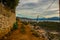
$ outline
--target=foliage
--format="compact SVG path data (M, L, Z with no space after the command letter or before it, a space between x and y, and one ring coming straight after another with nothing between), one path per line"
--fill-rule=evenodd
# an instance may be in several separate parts
M27 25L29 23L27 22L21 22L25 25Z
M6 6L12 9L15 9L19 2L19 0L2 0L2 3Z
M35 26L36 23L36 25L48 30L54 30L59 31L60 29L59 25L60 27L60 23L56 22L37 22L39 23L35 22L31 22L29 23Z
M40 36L36 31L32 30L31 29L32 35L36 36L34 37L39 37Z
M20 32L23 34L25 34L26 30L25 32L25 28L23 24L22 25L20 29Z
M53 38L56 36L53 36L55 35L48 32L48 36L49 40L55 39Z
M38 23L38 25L44 27L42 28L46 28L52 30L57 30L58 31L60 29L59 26L60 23L54 22L40 22L42 23Z
M14 30L18 28L18 23L16 23L18 22L14 23L13 28Z

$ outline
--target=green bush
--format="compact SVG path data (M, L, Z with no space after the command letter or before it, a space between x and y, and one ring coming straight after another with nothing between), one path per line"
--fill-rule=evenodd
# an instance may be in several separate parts
M14 23L13 28L14 30L18 28L18 23L16 23L18 22Z
M12 9L15 9L19 2L19 0L2 0L2 3L6 6Z
M60 26L59 28L60 23L56 22L39 22L38 25L43 28L46 28L50 30L58 30L56 31L60 30Z

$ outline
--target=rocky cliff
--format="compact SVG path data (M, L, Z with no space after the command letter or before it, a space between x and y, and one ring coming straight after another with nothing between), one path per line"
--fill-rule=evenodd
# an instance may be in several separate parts
M3 4L0 3L0 38L9 32L11 28L12 28L14 23L16 22L16 18L15 13L13 13L10 9L6 8Z

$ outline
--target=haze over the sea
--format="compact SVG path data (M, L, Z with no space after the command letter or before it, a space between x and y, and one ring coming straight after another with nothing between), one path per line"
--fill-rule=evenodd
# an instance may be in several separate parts
M54 17L59 17L59 0L20 0L19 3L19 4L16 9L16 16L22 17L33 18L37 18L38 14L39 16L39 18L45 18L43 17L47 18Z

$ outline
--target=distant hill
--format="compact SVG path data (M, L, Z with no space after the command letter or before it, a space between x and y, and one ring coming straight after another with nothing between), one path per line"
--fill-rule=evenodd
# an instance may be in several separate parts
M22 19L33 20L31 18L21 17L17 17L19 20L19 18Z
M39 19L35 18L30 18L20 17L16 17L22 19L33 20L60 20L60 17L56 17L46 18L37 18Z
M50 18L37 18L39 19L35 18L34 20L60 20L60 17L52 17Z
M60 18L58 17L51 17L53 18L48 18L48 20L60 20Z

